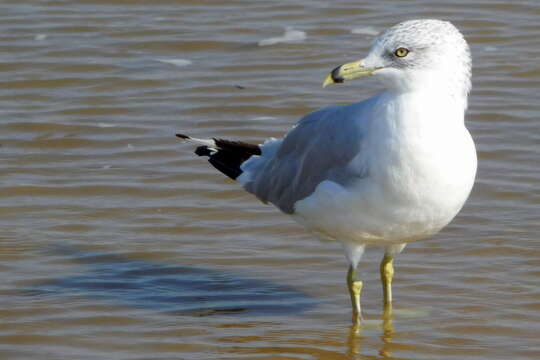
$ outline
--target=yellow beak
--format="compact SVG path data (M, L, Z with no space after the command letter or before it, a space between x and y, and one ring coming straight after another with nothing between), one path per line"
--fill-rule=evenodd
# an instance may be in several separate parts
M377 70L382 68L366 68L363 64L363 60L347 63L339 66L332 70L326 77L323 83L323 88L329 85L335 84L354 79L359 78L370 76Z

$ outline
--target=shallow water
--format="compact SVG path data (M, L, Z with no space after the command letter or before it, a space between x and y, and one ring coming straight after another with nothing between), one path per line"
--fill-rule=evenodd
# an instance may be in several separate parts
M540 358L540 225L538 94L540 89L538 1L456 1L451 3L420 1L339 1L254 2L242 1L151 1L107 0L56 1L6 0L0 4L0 199L0 359L525 359ZM372 80L322 90L320 84L328 69L364 55L375 33L400 20L417 17L449 18L463 31L471 45L474 59L474 85L467 122L479 149L479 172L476 187L458 219L431 240L410 244L396 261L395 296L397 313L392 323L381 324L381 294L378 277L379 248L369 249L360 267L365 283L363 303L367 324L360 334L351 333L349 301L344 283L346 264L339 245L319 242L274 208L261 204L214 170L173 137L180 130L196 136L218 136L256 142L271 136L281 136L300 116L319 107L356 101L376 93L381 88Z

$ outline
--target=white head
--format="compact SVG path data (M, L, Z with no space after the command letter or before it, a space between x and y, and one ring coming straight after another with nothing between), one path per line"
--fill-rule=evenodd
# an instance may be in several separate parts
M381 80L387 89L398 93L413 91L443 91L453 96L467 96L471 86L470 78L471 74L471 59L468 45L459 30L449 22L438 20L429 20L411 20L400 23L382 32L375 40L367 57L362 60L337 67L327 78L325 84L337 83L356 78L372 75Z

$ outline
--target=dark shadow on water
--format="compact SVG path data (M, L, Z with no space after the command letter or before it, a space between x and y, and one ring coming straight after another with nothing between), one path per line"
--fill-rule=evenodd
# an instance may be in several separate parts
M202 267L194 267L160 264L162 263L130 259L126 257L62 246L51 250L57 255L61 254L88 267L88 272L82 275L70 276L58 275L58 279L41 283L25 289L27 294L37 296L68 296L72 295L89 297L110 303L172 314L200 316L207 316L217 314L244 315L270 315L297 314L316 306L317 301L306 294L291 287L268 281L255 279L236 274L214 270Z

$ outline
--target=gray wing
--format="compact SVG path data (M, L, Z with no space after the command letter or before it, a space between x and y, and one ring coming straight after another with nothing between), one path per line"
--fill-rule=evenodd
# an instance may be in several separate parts
M360 151L362 139L360 125L357 117L362 115L351 106L344 107L340 106L325 108L314 112L301 119L297 126L290 131L280 144L269 144L262 147L263 154L247 161L241 169L248 173L244 186L247 191L255 195L264 202L270 202L286 213L293 213L295 203L313 193L316 187L325 180L330 180L344 185L364 175L356 173L347 166ZM265 154L265 146L279 148L270 150L270 154Z

